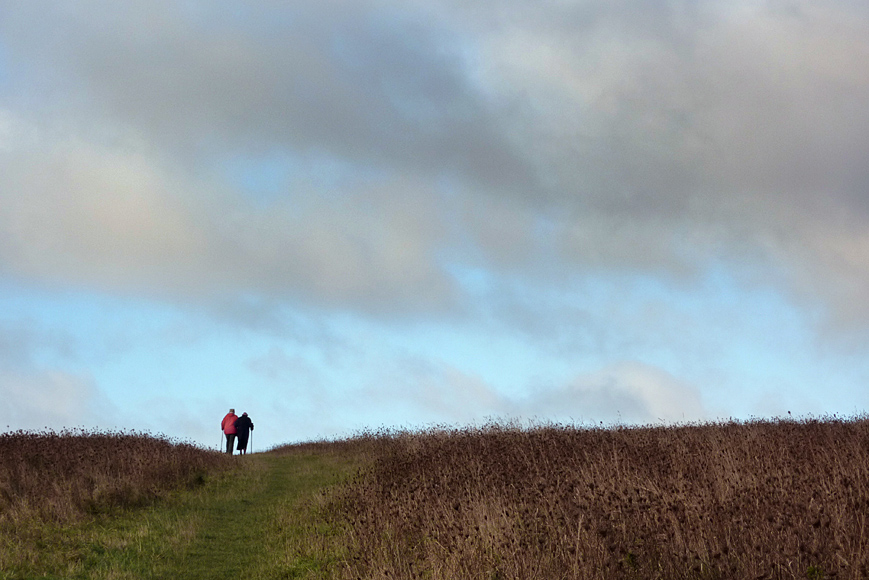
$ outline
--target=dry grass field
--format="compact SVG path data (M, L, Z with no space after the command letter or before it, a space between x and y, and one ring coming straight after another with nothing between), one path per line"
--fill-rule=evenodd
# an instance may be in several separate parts
M869 423L866 419L734 422L672 427L589 429L553 426L525 429L495 425L477 429L436 429L423 433L369 435L375 458L371 466L335 496L330 517L344 525L349 553L341 574L346 578L507 579L774 579L869 578Z
M494 424L478 428L435 428L424 431L367 433L347 440L293 445L239 459L145 435L114 433L11 433L0 435L0 578L43 577L88 578L211 578L217 556L262 578L558 580L869 579L869 419L833 419L711 423L684 426L587 428L555 425L528 427Z
M147 434L116 432L92 432L69 430L60 432L13 432L0 434L0 529L23 526L29 522L72 522L92 514L149 504L179 486L191 486L201 481L207 471L229 464L222 454Z

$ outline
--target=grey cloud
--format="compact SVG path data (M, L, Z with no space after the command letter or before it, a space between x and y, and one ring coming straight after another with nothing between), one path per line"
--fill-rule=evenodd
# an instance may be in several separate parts
M435 262L434 252L443 234L436 200L428 195L424 184L400 181L344 192L339 199L321 197L316 190L309 196L261 208L215 184L215 190L140 152L108 150L88 142L58 141L48 134L37 147L0 157L0 185L4 199L0 212L0 271L52 282L60 281L109 291L161 297L197 297L218 302L249 295L280 300L291 299L322 306L346 305L372 312L446 308L454 299L450 280Z
M191 147L206 154L212 146L247 152L283 147L301 151L324 150L405 173L412 170L429 175L455 171L481 183L504 187L533 181L532 170L504 137L493 113L468 78L458 38L433 20L423 21L373 3L324 6L321 10L247 6L250 29L215 26L206 19L192 19L174 2L164 2L161 7L132 3L114 7L95 19L93 2L62 10L44 6L12 11L6 30L13 48L41 56L42 73L57 76L61 88L79 95L100 112L112 111L117 123L131 126L181 153ZM272 19L282 14L285 28L268 35ZM78 114L94 114L85 107Z
M460 3L333 2L287 9L268 3L241 5L232 19L196 3L80 3L62 8L49 3L4 3L3 34L19 78L31 92L38 76L53 89L19 114L74 133L99 159L40 146L24 152L6 136L21 123L5 114L0 119L5 174L0 185L13 202L0 211L1 268L38 276L61 271L64 278L95 278L107 286L123 271L126 283L192 292L219 288L370 310L444 310L458 301L444 261L533 276L545 272L636 271L682 280L721 263L753 282L784 288L798 299L825 302L834 320L869 322L869 251L866 244L869 63L869 22L864 8L852 3L789 2L737 5L706 2ZM382 171L372 188L362 193L358 184L329 198L314 190L287 193L286 202L257 213L215 180L217 162L235 154L261 155L275 149L299 155L324 153L350 165ZM106 193L130 177L145 185L116 198ZM31 201L35 196L68 205L67 217Z
M741 270L748 261L750 276L826 301L834 312L865 321L869 267L862 248L866 233L865 185L869 182L863 156L869 119L864 106L869 86L864 54L868 49L865 17L855 18L845 5L817 7L802 3L800 12L775 12L756 6L741 12L711 7L681 23L691 35L661 34L661 28L639 29L623 18L597 20L588 33L567 38L556 24L523 30L523 34L490 32L489 42L507 91L530 95L533 100L539 164L548 168L561 212L555 219L553 239L564 262L579 267L635 269L689 276L716 261Z
M150 287L149 280L159 279L162 283L189 267L201 244L197 227L186 220L177 199L172 196L165 176L140 155L112 152L79 142L56 144L50 141L46 147L0 157L0 166L3 170L0 180L4 203L0 210L0 269L15 274L77 282L93 282L111 287L132 277Z
M443 232L437 203L414 183L395 183L345 196L339 203L313 198L309 201L271 210L269 214L251 215L249 222L239 224L226 246L217 248L218 252L231 256L240 250L244 252L239 258L252 259L253 263L239 262L238 279L261 281L269 291L280 295L288 287L300 287L314 302L326 305L345 304L360 298L366 302L370 310L442 309L452 301L452 283L437 264L435 251L442 241Z

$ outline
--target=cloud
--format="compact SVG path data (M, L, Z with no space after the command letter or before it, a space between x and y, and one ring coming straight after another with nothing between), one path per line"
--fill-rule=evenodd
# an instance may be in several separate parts
M642 19L625 16L626 12L601 10L586 19L589 5L546 12L552 20L496 29L487 37L505 93L530 95L540 165L546 165L564 216L555 220L554 236L564 262L580 267L636 269L675 274L696 272L711 261L722 261L737 269L750 263L752 277L827 301L833 310L856 314L865 321L867 266L861 247L866 231L865 164L859 161L869 117L860 107L869 90L864 54L868 49L865 14L853 14L847 5L824 6L796 3L793 11L778 11L765 4L733 10L708 5L675 14L668 9L646 11ZM577 20L563 13L573 10L585 20L584 34L571 34Z
M507 407L506 399L494 387L472 371L464 370L441 360L407 352L376 354L362 344L356 344L353 351L343 351L340 356L333 356L327 369L306 355L290 353L274 346L262 355L249 361L249 367L263 386L259 397L275 397L276 405L287 408L286 415L295 417L292 427L310 432L323 430L344 431L374 425L419 425L438 422L465 422L504 412ZM328 388L338 381L340 386Z
M179 211L177 200L169 194L167 179L142 156L92 147L88 143L74 142L51 145L45 149L14 154L0 158L4 176L0 181L4 194L4 203L0 213L0 237L4 242L0 255L4 269L34 277L56 277L73 281L96 279L101 284L111 284L115 279L133 277L137 283L144 283L160 269L184 268L197 253L197 232Z
M606 7L602 3L554 4L532 16L519 4L483 13L500 24L480 23L489 83L496 85L502 98L525 102L523 142L535 144L528 154L545 177L544 191L527 191L528 201L548 223L543 236L529 215L522 247L545 248L552 260L571 271L632 271L678 279L697 276L712 264L724 264L750 285L760 282L781 289L797 300L822 301L834 318L867 321L869 262L865 261L867 171L859 153L865 150L869 116L860 106L869 91L869 72L861 55L869 51L866 14L847 4L788 3L791 9L778 11L773 5L653 4L637 2Z
M439 237L438 208L420 183L396 181L342 193L340 199L323 199L317 191L263 208L215 183L213 190L143 152L103 147L77 140L63 141L45 134L37 147L0 156L0 181L4 202L0 209L0 272L50 283L66 283L113 292L185 299L190 296L242 300L248 295L322 305L350 305L365 310L443 309L452 299L451 281L438 268L434 254Z
M32 319L26 318L0 320L0 367L19 371L34 367L40 358L51 358L63 360L73 360L77 355L78 346L75 339L66 333L55 329L47 329Z
M24 373L10 372L0 369L0 396L6 403L8 415L5 425L14 429L38 429L48 426L62 426L73 427L84 426L93 427L106 419L101 408L105 405L94 385L86 378L59 371L49 371L33 373Z
M827 311L832 322L869 324L867 164L869 19L861 7L847 3L578 2L574 3L391 2L370 0L289 7L275 3L221 4L127 2L121 7L93 1L62 8L43 2L5 2L2 34L19 90L7 89L0 104L0 192L0 269L13 275L172 296L251 296L367 312L443 312L463 303L448 266L457 265L562 280L592 272L638 272L679 282L724 264L748 286L767 285ZM268 157L276 153L289 159L333 159L351 176L339 185L312 184L303 167L285 192L263 209L220 171L226 159Z
M468 422L503 413L508 405L507 399L482 377L472 372L458 368L448 363L416 356L405 356L396 360L382 376L376 376L375 381L366 385L354 396L360 404L364 402L384 409L383 420L387 424L396 422L399 417L404 424L445 423Z
M663 422L684 422L702 420L707 418L698 389L681 381L662 369L637 362L615 364L596 372L578 376L568 385L539 390L521 404L527 409L524 414L536 414L544 417L595 423L601 420L605 423L618 422L641 424Z
M313 391L322 386L316 367L300 355L288 355L284 349L279 347L272 347L264 355L251 359L248 363L248 368L257 376L272 382L284 384L293 383L297 384L301 383L307 386L307 390Z
M63 363L75 358L77 348L74 340L61 332L46 330L32 320L0 321L0 398L4 403L7 415L1 427L15 429L40 429L47 426L58 427L94 426L104 422L111 417L112 406L88 375L63 370ZM42 362L57 358L57 363Z
M302 152L324 150L335 156L407 172L436 173L453 170L480 182L506 185L516 180L529 180L527 165L500 133L498 123L468 79L460 38L434 20L380 3L323 3L319 8L250 4L237 10L234 27L221 19L229 5L217 6L204 18L174 2L162 2L159 9L148 3L135 2L103 11L102 17L93 18L101 2L90 2L61 11L45 5L10 10L7 31L13 50L32 54L31 63L63 90L83 96L73 105L75 114L104 116L184 155L185 150L206 154L220 148L243 153L285 148Z
M344 432L353 427L380 425L468 424L492 419L547 419L564 421L645 423L694 421L708 418L698 389L659 367L634 361L612 364L563 382L550 382L548 386L532 385L522 394L506 395L502 388L475 371L432 356L398 352L383 358L369 352L369 363L375 370L353 364L352 371L343 368L347 360L334 361L328 373L302 356L289 354L282 349L273 348L249 363L251 368L267 385L263 390L276 395L282 393L280 405L287 407L286 415L298 417L293 426L323 429L323 421ZM340 389L324 389L331 379L330 372L345 377Z

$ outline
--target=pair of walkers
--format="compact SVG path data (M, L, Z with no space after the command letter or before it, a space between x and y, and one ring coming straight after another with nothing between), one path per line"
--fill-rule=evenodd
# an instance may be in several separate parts
M235 413L235 409L230 409L228 414L224 417L221 423L221 428L226 438L226 454L233 454L233 444L237 441L237 450L242 454L246 454L247 446L250 434L255 427L245 411L240 418Z

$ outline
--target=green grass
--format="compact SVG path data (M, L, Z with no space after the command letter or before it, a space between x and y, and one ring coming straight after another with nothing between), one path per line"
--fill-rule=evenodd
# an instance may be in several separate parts
M148 509L101 518L82 524L60 527L43 524L3 536L0 543L0 580L31 578L48 579L222 579L244 575L251 578L329 578L343 556L338 542L332 540L341 532L318 523L317 514L324 489L350 475L356 466L351 458L334 454L300 453L280 456L268 454L239 457L240 470L209 479L200 489L176 493L166 501Z

